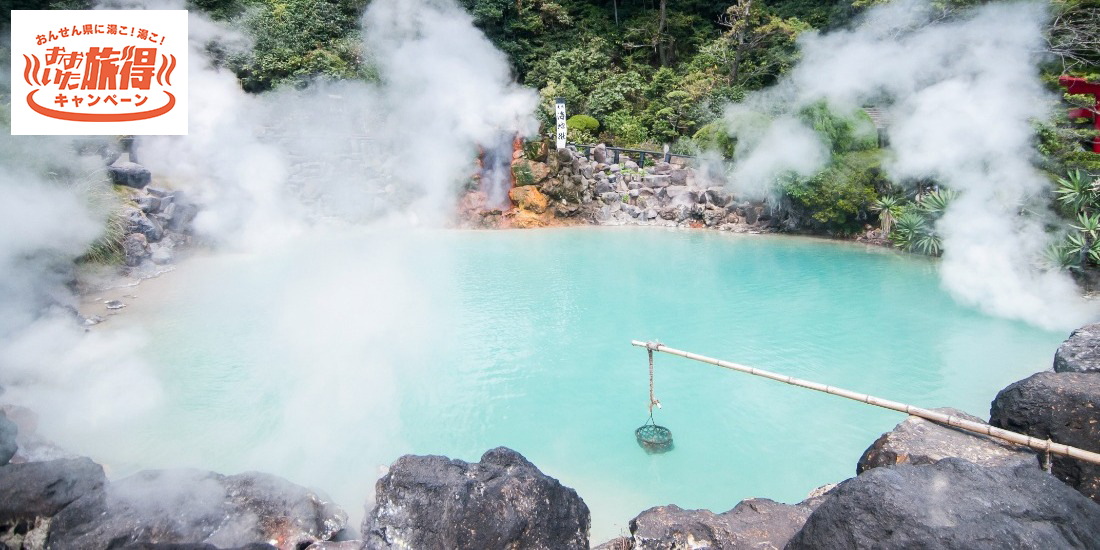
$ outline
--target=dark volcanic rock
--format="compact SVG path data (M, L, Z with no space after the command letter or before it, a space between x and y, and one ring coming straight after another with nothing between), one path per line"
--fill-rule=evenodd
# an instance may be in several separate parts
M943 425L914 416L910 416L891 431L884 434L863 453L857 465L857 475L871 468L905 463L918 464L930 464L947 457L959 457L978 464L993 466L1024 464L1037 465L1037 456L1025 447L1013 445L994 438ZM935 410L971 421L985 423L980 419L951 408L941 408Z
M102 468L86 458L12 464L0 467L0 547L23 548L40 548L45 539L52 518L72 503L87 495L100 492L106 481Z
M1041 372L1010 385L998 393L991 406L991 424L1009 430L1100 453L1100 375L1089 373L1067 373ZM1053 454L1053 474L1091 499L1100 503L1100 466Z
M661 202L666 202L673 205L692 205L700 201L701 189L680 185L671 185L660 190L658 194L658 198L665 199Z
M0 412L0 466L7 464L18 450L18 445L16 441L18 430L16 424L7 418L3 412Z
M157 470L142 472L109 485L105 491L88 495L68 507L56 517L50 526L47 548L59 550L104 549L139 543L204 543L222 547L235 547L260 542L275 542L281 549L294 549L332 536L346 525L346 514L314 493L280 478L266 474L252 473L229 476L194 470Z
M164 208L159 216L163 221L166 228L173 231L182 231L186 230L191 222L196 216L199 210L197 206L186 199L181 192L177 192L174 196L174 200Z
M705 192L705 200L710 204L720 207L725 208L732 202L733 198L731 194L723 187L709 187Z
M154 218L147 217L140 209L134 208L127 208L124 212L128 225L127 229L128 233L142 233L150 243L159 241L163 236L163 229L160 223Z
M107 483L102 467L86 458L12 464L0 467L0 509L0 524L8 525L41 517L53 517L73 502L90 493L97 492Z
M580 205L573 203L558 203L553 208L555 215L561 217L571 217L577 215L580 210Z
M161 210L163 201L160 197L153 195L148 195L146 196L138 197L135 201L140 209L147 214L153 214Z
M147 237L141 233L131 233L124 238L122 245L125 264L130 267L135 267L140 265L143 261L151 256L151 249Z
M140 189L149 184L151 180L151 172L143 166L139 164L131 162L117 162L107 167L112 183L129 187Z
M690 171L685 169L672 169L669 173L671 185L685 185L687 181Z
M544 474L517 452L502 446L484 453L480 462L472 464L439 456L403 456L392 465L388 474L378 481L376 489L376 506L364 521L362 529L368 548L466 549L513 548L536 549L587 549L590 517L588 508L573 489Z
M808 504L788 505L765 499L749 499L741 502L734 508L721 514L716 514L708 510L685 510L673 505L651 508L630 521L632 548L644 550L668 550L694 548L748 549L771 548L783 548L790 538L800 530L813 509Z
M593 160L598 163L607 163L607 157L606 144L600 143L593 148L592 153Z
M1075 372L1100 373L1100 323L1094 323L1080 328L1074 331L1067 340L1062 343L1056 352L1053 365L1056 372Z
M1003 467L994 468L976 465L961 459L947 458L934 464L917 466L907 464L873 469L842 483L826 497L787 546L788 550L827 548L926 549L991 548L1100 548L1100 506L1033 466Z

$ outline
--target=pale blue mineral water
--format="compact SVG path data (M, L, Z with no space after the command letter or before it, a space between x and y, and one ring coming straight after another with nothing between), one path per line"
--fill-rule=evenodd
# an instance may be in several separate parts
M852 477L861 452L904 415L667 355L656 356L657 423L671 428L676 449L664 455L647 455L635 441L634 430L647 420L648 372L645 349L630 346L631 339L658 339L669 346L927 407L953 406L984 418L998 389L1048 366L1064 334L992 317L956 303L938 284L936 261L873 247L782 236L742 236L700 231L583 228L530 231L346 232L313 236L263 253L215 255L188 260L177 271L143 286L138 302L112 324L143 327L149 337L145 354L164 386L164 403L125 434L89 451L119 475L144 467L193 466L231 473L259 468L328 492L349 510L356 525L384 467L404 453L441 454L473 462L495 445L510 446L584 497L592 512L594 544L626 532L629 519L648 507L667 504L724 511L746 497L798 502L814 487Z

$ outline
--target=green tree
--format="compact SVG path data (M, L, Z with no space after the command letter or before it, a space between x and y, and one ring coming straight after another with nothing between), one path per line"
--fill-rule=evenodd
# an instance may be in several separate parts
M1068 72L1078 69L1083 69L1088 72L1096 72L1100 66L1100 0L1055 0L1050 3L1052 18L1047 30L1048 50L1058 59L1060 72Z
M880 197L870 206L871 212L875 212L879 215L880 227L884 236L889 237L893 226L894 220L900 212L902 203L898 197L890 195Z
M739 0L725 11L718 21L726 30L717 41L717 47L710 50L710 54L728 66L728 85L735 86L746 80L762 85L772 83L797 60L796 37L811 27L796 18L783 19L767 11L758 0Z
M363 59L357 34L359 16L366 0L265 0L247 12L244 18L244 25L253 39L253 47L251 52L233 59L231 64L239 76L245 91L262 92L283 84L303 82L313 77L342 78L355 78L361 75Z
M810 221L806 228L844 235L858 232L869 216L872 207L878 199L877 189L886 187L888 183L881 169L882 153L877 150L852 152L834 157L830 163L822 172L811 178L789 178L781 187L782 192L789 198L794 208L808 214Z

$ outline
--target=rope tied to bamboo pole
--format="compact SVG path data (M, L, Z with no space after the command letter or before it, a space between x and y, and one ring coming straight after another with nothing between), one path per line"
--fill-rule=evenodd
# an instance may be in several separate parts
M653 355L655 347L660 345L654 342L649 342L646 347L647 347L649 366L649 401L648 408L650 416L650 420L652 423L653 407L656 405L659 410L661 407L660 401L656 399L654 391L654 362Z

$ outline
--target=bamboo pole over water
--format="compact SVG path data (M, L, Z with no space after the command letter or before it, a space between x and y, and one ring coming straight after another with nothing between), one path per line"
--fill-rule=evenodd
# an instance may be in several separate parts
M935 411L815 382L800 379L764 370L672 348L656 342L644 342L632 339L631 344L648 350L666 353L740 372L762 377L804 388L810 389L923 418L935 422L1000 439L1037 450L1069 457L1095 464L1100 464L1100 454L1075 447L1040 439Z

